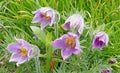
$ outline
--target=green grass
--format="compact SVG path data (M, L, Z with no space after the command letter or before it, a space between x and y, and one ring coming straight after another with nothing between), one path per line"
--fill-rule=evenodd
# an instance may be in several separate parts
M6 49L7 45L10 43L15 41L14 37L20 38L24 39L32 44L36 45L40 48L41 52L40 59L41 64L40 62L41 73L100 73L100 71L107 67L109 67L112 69L112 73L120 73L120 58L118 57L120 54L120 0L1 0L0 3L0 62L4 62L4 66L0 64L0 73L36 73L35 65L34 63L34 59L31 60L23 64L19 67L16 67L15 63L9 62L10 54ZM54 40L55 39L54 32L54 28L49 26L46 27L44 31L33 33L32 28L31 30L30 26L35 26L39 27L41 25L39 24L32 24L31 21L34 15L31 12L36 10L41 7L45 7L43 6L49 6L59 12L61 17L60 16L60 21L58 24L58 35L59 37L64 34L66 33L62 28L61 26L69 16L75 13L79 13L84 17L85 21L85 26L84 31L81 36L79 40L80 40L81 48L83 51L80 56L73 55L68 59L65 61L63 61L59 52L59 51L55 50L50 46L50 42ZM99 49L92 50L91 46L92 40L94 36L93 35L93 34L98 31L105 31L109 36L109 43L108 47L104 47L102 51L98 50ZM112 65L108 64L108 60L112 58L116 58L118 62L117 63ZM55 63L54 70L50 71L50 63L52 60L56 62ZM38 40L34 40L33 36L37 33L39 35ZM46 34L45 35L45 39L47 40L39 39L39 37L43 37L44 38L41 34L42 33ZM51 54L52 54L53 50L55 53L55 58L52 58ZM47 43L44 42L48 41L47 42Z

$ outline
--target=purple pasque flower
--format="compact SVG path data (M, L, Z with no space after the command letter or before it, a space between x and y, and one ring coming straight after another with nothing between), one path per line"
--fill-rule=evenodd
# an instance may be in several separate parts
M49 24L51 27L55 19L55 13L53 9L49 7L41 7L41 8L37 10L32 12L34 14L35 14L34 18L32 19L32 23L41 23L41 30L42 30Z
M22 39L17 39L15 43L10 43L7 48L7 49L11 54L12 52L12 56L10 58L9 62L17 62L16 64L18 67L20 63L21 64L27 61L30 57L32 53L32 50L30 44L26 41Z
M73 54L79 55L81 51L79 42L78 37L77 35L69 32L68 34L65 34L61 37L55 40L52 44L53 47L59 49L61 49L61 53L62 57L64 60L69 57Z
M111 73L111 70L110 69L106 69L101 72L102 73Z
M114 57L112 60L111 58L108 62L109 64L113 64L117 63L117 61Z
M100 32L96 34L94 39L93 40L92 47L94 48L98 48L102 49L103 46L107 46L108 44L109 39L107 34L104 32Z
M62 26L64 30L71 30L79 36L81 34L82 34L84 27L84 20L82 16L78 14L74 14L68 18Z

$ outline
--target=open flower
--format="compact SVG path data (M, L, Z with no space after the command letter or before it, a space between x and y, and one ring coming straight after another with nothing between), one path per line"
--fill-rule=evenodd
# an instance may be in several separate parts
M53 9L49 7L41 7L41 8L37 10L32 12L34 14L35 14L34 18L32 19L32 23L39 23L37 22L41 23L41 30L42 30L49 24L51 27L55 19L55 13Z
M96 34L94 40L93 38L93 42L92 47L94 48L98 48L102 49L103 46L107 46L108 44L109 39L107 34L104 32L100 32Z
M61 37L55 40L52 44L53 47L56 48L61 49L61 54L64 60L73 54L79 55L81 50L80 51L80 46L79 42L78 37L77 35L72 33L67 33L69 34L65 34Z
M18 62L16 64L18 67L20 63L21 64L25 62L31 57L32 51L31 47L29 43L22 39L17 39L16 43L12 43L8 45L7 49L11 54L12 52L12 55L9 61L10 62Z
M62 26L64 30L71 30L79 36L83 31L84 25L84 20L82 16L78 14L74 14L68 18Z

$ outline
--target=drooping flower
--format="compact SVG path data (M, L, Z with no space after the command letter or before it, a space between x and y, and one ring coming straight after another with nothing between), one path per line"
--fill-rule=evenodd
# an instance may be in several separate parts
M111 70L110 69L106 69L101 72L102 73L111 73Z
M58 19L59 22L59 17L57 18L54 17L56 17L56 13L55 12L52 8L48 7L41 7L41 8L37 10L32 12L34 14L35 14L34 18L32 19L32 23L41 23L41 30L42 30L48 25L52 26L53 23L57 21L55 20Z
M10 58L9 62L17 62L16 64L18 67L20 63L21 64L27 61L31 58L32 53L32 49L29 43L26 41L22 39L17 39L15 43L12 43L8 45L7 49L11 54L12 52L12 56Z
M109 64L113 64L117 63L117 61L114 57L112 60L111 58L108 62Z
M53 47L59 49L61 49L61 53L62 57L64 60L69 57L73 54L79 55L81 51L79 42L78 37L77 35L69 32L68 34L65 34L61 37L55 40L52 44Z
M81 34L82 34L84 27L84 20L82 16L78 14L74 14L68 18L62 26L64 30L70 30L75 33L79 36Z
M94 39L93 40L92 47L94 48L98 48L102 49L103 46L107 46L108 44L109 39L107 34L104 32L100 32L96 34Z

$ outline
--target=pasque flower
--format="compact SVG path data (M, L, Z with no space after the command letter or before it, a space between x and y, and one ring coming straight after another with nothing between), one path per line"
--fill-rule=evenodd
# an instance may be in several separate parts
M55 20L55 13L53 9L49 7L41 7L41 8L37 10L32 12L34 14L35 14L34 18L32 19L32 23L41 23L41 30L42 30L49 24L51 27Z
M113 64L117 63L117 61L114 57L112 60L111 58L108 62L109 64Z
M81 50L80 51L80 46L79 42L78 37L77 35L69 32L68 34L64 34L63 36L59 38L54 41L53 41L52 45L54 48L61 49L61 53L62 57L64 60L73 54L79 55Z
M111 73L111 70L110 69L106 69L101 72L102 73Z
M35 53L36 49L38 53L40 51L32 46L34 45L31 46L27 41L26 41L22 39L16 39L16 42L14 43L10 43L7 48L7 49L11 54L12 52L12 56L10 58L9 62L18 62L16 64L18 67L20 63L21 64L27 61L33 57L37 55L33 55L31 54Z
M107 46L108 44L109 39L107 34L104 32L100 32L96 34L94 40L93 38L93 42L92 47L94 48L98 48L102 49L103 46Z
M70 30L77 34L78 35L79 35L83 32L84 26L84 20L82 16L78 14L74 14L68 18L62 26L64 30Z

